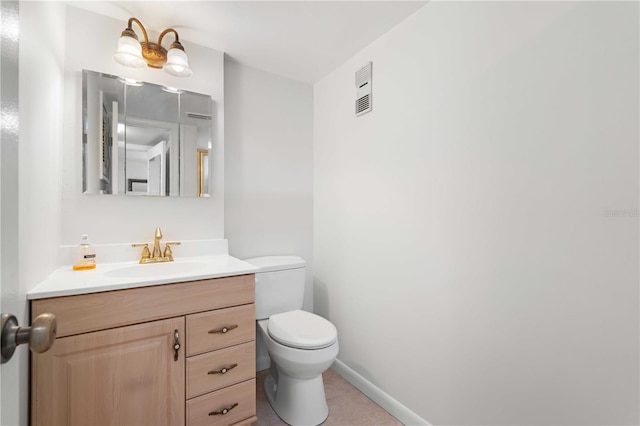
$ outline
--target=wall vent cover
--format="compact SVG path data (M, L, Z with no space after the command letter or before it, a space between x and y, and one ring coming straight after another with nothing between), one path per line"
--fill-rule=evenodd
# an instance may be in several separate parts
M372 62L369 62L361 68L355 73L356 96L355 107L355 112L356 116L362 115L372 110Z

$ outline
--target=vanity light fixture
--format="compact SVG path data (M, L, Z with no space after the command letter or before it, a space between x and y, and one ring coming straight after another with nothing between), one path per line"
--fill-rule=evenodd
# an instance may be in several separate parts
M118 81L125 84L125 85L139 87L144 85L144 82L129 78L118 78Z
M117 50L113 57L115 61L127 67L134 68L142 68L146 65L152 68L163 69L170 74L179 77L189 77L193 74L188 64L188 59L183 47L179 40L178 32L171 28L165 29L160 35L156 44L149 41L147 33L141 22L137 18L133 17L128 20L128 25L119 38ZM176 39L171 45L168 51L161 45L163 37L170 32L174 33ZM144 36L144 42L139 42L138 37L132 27L133 21L139 26Z
M169 93L177 94L181 94L182 92L183 91L179 89L174 87L168 86L164 86L163 85L162 90Z

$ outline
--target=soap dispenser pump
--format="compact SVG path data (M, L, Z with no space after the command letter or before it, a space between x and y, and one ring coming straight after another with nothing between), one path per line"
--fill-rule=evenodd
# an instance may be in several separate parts
M78 247L78 251L77 255L76 260L73 266L73 270L85 270L94 269L96 266L96 254L94 248L89 244L88 235L84 233L81 237L81 242Z

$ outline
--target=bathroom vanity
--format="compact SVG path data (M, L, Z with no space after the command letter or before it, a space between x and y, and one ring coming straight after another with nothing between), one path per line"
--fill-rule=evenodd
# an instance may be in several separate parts
M161 279L137 278L116 280L108 277L108 266L96 272L92 281L89 274L81 277L85 281L71 289L57 290L52 282L64 275L63 271L30 292L32 318L44 312L54 313L58 322L57 340L49 352L31 357L31 424L71 424L78 425L101 424L172 425L247 425L256 422L255 393L255 279L250 267L244 273L239 260L233 276L202 270L195 280L184 281L187 274L181 274L173 283L166 276Z

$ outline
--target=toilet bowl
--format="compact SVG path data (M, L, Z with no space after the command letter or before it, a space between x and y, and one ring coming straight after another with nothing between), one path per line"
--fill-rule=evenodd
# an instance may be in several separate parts
M244 261L260 268L256 275L256 309L257 331L265 345L271 361L270 369L264 383L265 394L269 403L280 418L290 425L318 425L326 419L329 412L324 390L322 375L333 363L339 351L339 347L336 328L331 322L315 314L301 310L304 291L304 275L305 265L303 260L294 256L278 256L248 259Z
M260 320L258 324L258 328L267 344L268 351L272 361L271 371L265 380L264 388L267 399L274 410L286 423L293 425L317 425L323 422L328 416L328 410L322 377L322 373L330 367L338 354L339 346L335 337L330 345L315 349L304 349L285 345L275 340L269 332L269 320Z

